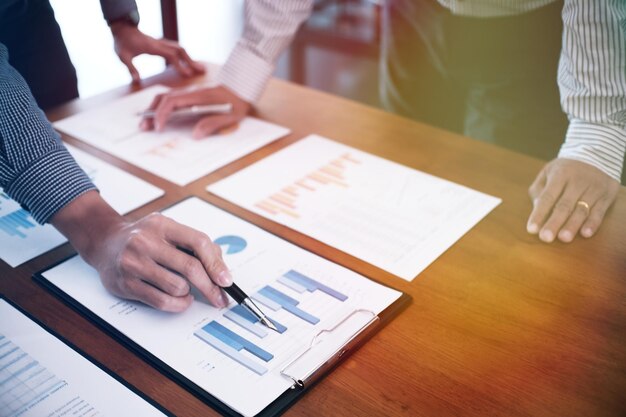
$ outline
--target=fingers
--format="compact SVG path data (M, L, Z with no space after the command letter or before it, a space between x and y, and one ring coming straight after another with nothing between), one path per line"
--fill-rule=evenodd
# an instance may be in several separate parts
M600 191L595 188L588 188L579 198L576 202L572 213L567 221L558 234L559 240L563 242L568 243L572 241L581 229L581 227L588 217L593 209L595 204L600 197ZM583 202L587 204L589 208L584 205Z
M173 297L166 294L162 291L154 287L148 283L138 279L127 280L126 287L126 294L122 296L142 302L156 309L168 312L181 312L187 309L193 301L193 296L190 294L180 297Z
M141 79L138 71L132 62L132 56L124 53L119 56L119 57L121 61L127 68L132 78L132 82L135 83L139 83Z
M546 174L542 170L533 184L530 188L529 191L533 200L533 208L527 224L527 231L532 234L537 234L549 216L558 198L560 197L565 185L564 179L558 177L554 179L547 180Z
M582 195L584 191L580 184L567 184L564 189L560 197L553 206L551 214L539 232L539 236L542 241L549 243L551 243L557 236L562 227L575 211L577 207L577 203Z
M528 232L534 234L538 233L541 240L550 243L557 238L561 241L567 243L572 241L579 233L586 238L594 235L600 226L608 209L615 199L619 188L619 182L592 165L583 162L561 158L557 158L546 165L529 188L529 194L533 200L534 206L527 225Z
M140 123L140 128L145 131L152 130L155 128L154 123L154 118L150 117L143 117ZM162 99L166 95L162 94L157 94L153 99L147 110L152 111L158 107Z
M164 128L172 112L177 109L191 106L199 103L200 101L198 97L193 93L173 93L169 94L163 95L158 98L158 102L152 101L155 106L150 108L156 112L152 120L153 126L158 131L162 131Z
M174 245L184 248L192 252L199 261L203 269L210 279L206 279L199 273L192 273L187 277L196 288L208 299L215 302L218 306L218 297L222 296L223 305L227 304L227 299L224 294L220 294L220 289L216 285L222 287L232 285L232 277L222 258L221 250L219 246L214 244L207 235L203 233L163 217L165 221L164 234L166 239Z
M197 257L187 254L171 245L165 245L168 247L159 251L159 254L155 255L155 259L159 264L177 272L184 277L193 285L203 293L210 303L217 307L225 307L229 302L226 295L219 286L213 284L203 265ZM178 279L184 281L179 275Z
M581 230L581 235L586 238L589 238L593 236L599 228L609 207L610 207L615 197L608 194L603 196L594 204L588 217L584 223Z
M156 40L155 51L152 53L163 56L168 63L174 67L178 73L185 77L189 77L204 73L205 69L202 64L193 60L182 46L175 42L163 39L164 40Z
M204 65L200 62L194 60L190 57L185 49L181 47L181 51L180 53L182 61L188 66L192 69L195 74L202 74L206 72L206 69Z
M195 139L200 139L208 136L228 127L232 126L238 122L238 118L231 114L227 115L218 115L206 117L199 121L195 126L192 134Z

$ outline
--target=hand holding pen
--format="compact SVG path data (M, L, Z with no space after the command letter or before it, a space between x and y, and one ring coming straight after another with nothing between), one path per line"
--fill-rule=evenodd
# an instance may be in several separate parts
M273 323L254 302L238 285L231 281L231 284L220 287L223 290L239 304L246 308L251 313L258 318L261 323L267 327L277 332L279 331ZM178 247L179 250L192 257L197 258L194 252L186 248Z
M197 139L205 137L236 124L248 114L252 105L224 86L220 86L192 90L171 91L165 94L157 95L145 113L140 126L142 130L154 130L159 131L163 130L168 121L174 117L178 117L181 113L189 115L202 115L202 110L213 109L212 114L204 115L195 125L193 131L193 137ZM220 112L215 112L216 107L205 107L219 105ZM231 109L226 110L229 104ZM195 106L196 111L192 110Z

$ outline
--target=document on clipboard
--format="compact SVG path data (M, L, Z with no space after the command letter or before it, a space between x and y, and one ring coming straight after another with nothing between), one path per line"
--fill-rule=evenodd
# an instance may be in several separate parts
M266 328L244 308L234 302L224 309L215 309L199 296L187 311L177 314L164 313L138 303L120 299L108 293L101 284L96 272L79 258L74 257L36 275L37 280L101 325L121 341L223 414L251 416L277 415L297 399L309 387L408 302L408 296L304 250L193 196L167 209L162 214L210 235L222 248L223 256L237 283L264 311L280 330L275 332Z
M157 404L140 394L132 387L115 377L70 345L61 340L19 308L0 295L0 368L0 417L34 417L41 416L52 417L73 416L77 417L96 416L132 416L163 417L172 415Z

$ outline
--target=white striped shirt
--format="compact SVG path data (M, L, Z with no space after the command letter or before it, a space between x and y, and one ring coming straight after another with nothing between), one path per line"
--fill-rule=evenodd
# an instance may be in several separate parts
M565 0L562 16L564 22L562 51L558 75L562 106L571 122L563 145L559 153L559 157L583 161L596 167L615 179L620 180L626 149L626 0ZM273 71L278 56L289 44L298 27L307 17L312 6L313 0L247 0L245 6L245 22L244 33L218 76L218 80L249 102L257 102ZM549 4L555 0L437 0L455 14L476 17L508 16L527 12Z

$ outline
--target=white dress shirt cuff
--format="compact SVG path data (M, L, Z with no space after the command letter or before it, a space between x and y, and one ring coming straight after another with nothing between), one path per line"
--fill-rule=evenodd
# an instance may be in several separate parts
M217 76L217 82L225 86L234 92L241 98L254 105L261 96L269 79L274 71L274 64L266 61L260 57L240 42L233 50L226 62L221 69Z
M558 157L563 158L581 161L589 164L599 169L619 182L621 180L621 176L626 148L626 127L622 126L592 123L576 119L571 120L567 133L565 141L560 150Z

